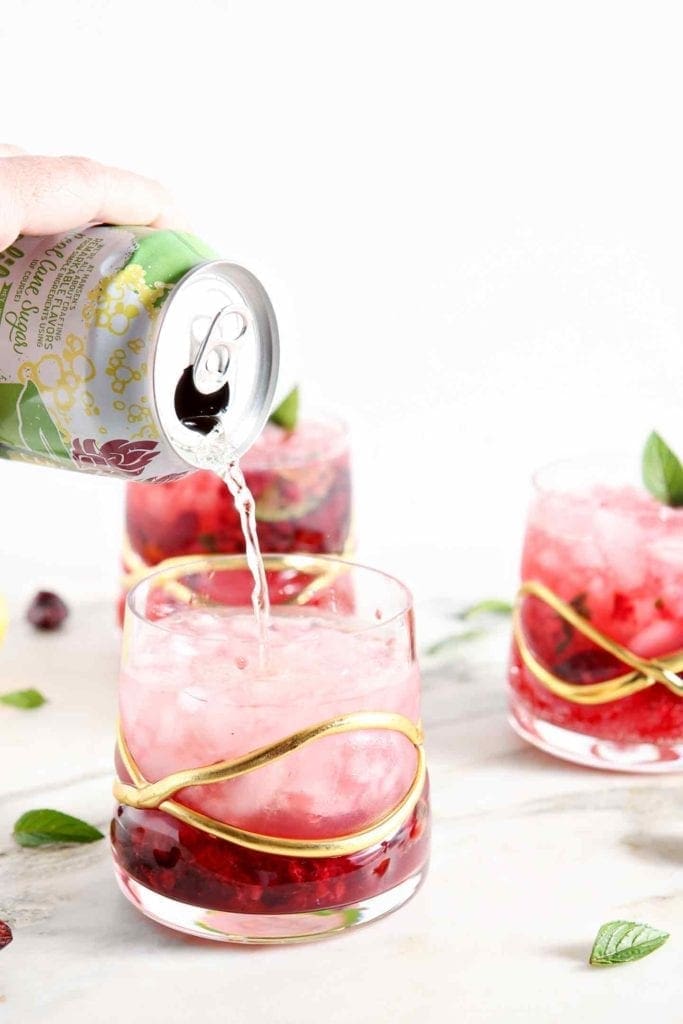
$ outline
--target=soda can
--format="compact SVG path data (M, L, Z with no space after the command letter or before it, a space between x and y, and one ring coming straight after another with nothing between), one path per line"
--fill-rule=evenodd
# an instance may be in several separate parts
M199 239L184 233L140 227L88 226L68 233L41 237L20 237L0 254L0 457L137 480L156 481L181 477L203 464L201 456L206 435L218 422L234 456L242 454L260 432L270 412L277 379L279 351L276 319L263 285L245 268L220 259Z

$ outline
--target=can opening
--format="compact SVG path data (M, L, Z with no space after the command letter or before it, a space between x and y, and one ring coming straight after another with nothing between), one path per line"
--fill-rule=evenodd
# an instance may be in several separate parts
M198 432L207 436L218 424L220 416L228 406L230 395L227 381L215 392L208 394L204 394L197 389L193 377L194 366L189 364L183 372L176 387L174 399L174 405L176 414L181 423L187 428Z

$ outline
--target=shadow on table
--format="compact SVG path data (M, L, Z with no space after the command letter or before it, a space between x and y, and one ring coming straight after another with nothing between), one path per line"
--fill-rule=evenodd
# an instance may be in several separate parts
M203 956L213 950L214 955L249 955L259 951L262 956L266 948L277 949L286 948L282 946L267 947L263 945L232 943L199 938L166 927L154 921L135 909L124 897L120 897L112 907L110 926L110 935L119 937L119 945L129 947L134 943L140 947L141 954L148 953L152 950L179 951L195 948L204 950Z
M568 943L542 950L545 954L549 953L553 954L557 957L572 963L576 969L583 971L590 969L590 965L588 961L590 949L585 943Z

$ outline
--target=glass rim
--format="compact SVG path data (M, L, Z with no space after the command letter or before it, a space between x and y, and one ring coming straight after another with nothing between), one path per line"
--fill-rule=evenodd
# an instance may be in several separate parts
M266 458L262 458L254 450L254 445L257 444L268 426L272 426L287 434L286 428L267 422L257 437L241 458L242 469L246 472L263 472L302 468L336 458L345 452L350 447L351 429L349 422L343 415L314 408L306 408L299 417L297 425L290 433L296 433L298 424L317 423L338 428L331 446L315 456L298 457L286 462L270 461Z
M530 478L534 492L543 494L559 490L576 490L576 486L562 486L561 479L554 485L547 480L551 475L583 469L588 470L602 471L600 482L627 485L637 485L645 489L638 475L639 463L639 454L630 454L622 449L597 451L582 455L565 456L544 462L533 471ZM607 468L609 479L605 479L604 472ZM614 479L609 478L614 472Z
M155 578L170 577L175 580L184 575L189 575L201 565L208 571L238 569L249 569L245 554L214 554L182 556L160 563L135 582L126 595L126 619L129 614L146 626L155 628L167 633L196 637L194 633L164 625L165 618L153 620L136 607L137 598L144 588L153 585ZM285 553L265 552L262 556L267 574L270 562L287 560L295 568L319 564L343 567L342 571L358 570L391 585L400 597L400 607L388 616L350 630L349 635L367 633L384 628L412 611L414 605L412 592L407 585L391 574L363 563L328 555L303 553ZM226 637L201 637L203 643L209 640L224 642ZM301 607L305 606L279 605L273 604L270 609ZM244 607L251 611L251 605L225 605L229 608ZM335 615L333 619L342 621L345 616Z

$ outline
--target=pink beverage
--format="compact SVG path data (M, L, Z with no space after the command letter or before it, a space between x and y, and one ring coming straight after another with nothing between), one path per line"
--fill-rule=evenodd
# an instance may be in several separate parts
M302 552L338 554L349 550L352 506L349 440L347 428L341 421L321 418L303 418L291 432L270 422L241 459L241 467L255 501L255 513L261 550L272 552ZM204 469L183 479L155 485L133 484L126 489L126 540L124 552L125 589L147 568L169 558L189 554L244 553L245 543L237 510L221 478Z
M229 608L210 600L217 590L225 595L224 575L244 571L244 558L214 558L159 571L136 586L129 599L120 690L121 733L125 743L118 764L117 810L111 829L117 872L123 891L144 913L184 931L235 941L278 941L320 934L377 917L400 905L415 891L425 871L428 854L428 800L419 726L419 679L409 595L398 582L372 570L322 558L291 556L290 570L298 590L278 594L269 618L266 663L261 660L257 622L245 605ZM170 799L181 808L168 814L169 803L147 802L128 786L137 771L150 783L178 773L237 759L285 740L292 751L228 779L193 785L195 778L181 777ZM271 595L282 572L282 560L268 556L264 558ZM322 723L333 729L298 745L288 739ZM198 827L208 820L231 829L227 836ZM187 809L201 817L188 821Z
M513 724L524 737L555 754L597 766L645 770L678 770L683 749L683 683L677 674L683 670L683 539L683 510L666 507L649 496L642 488L611 479L608 472L565 463L540 475L530 511L522 561L523 592L519 606L510 677Z

